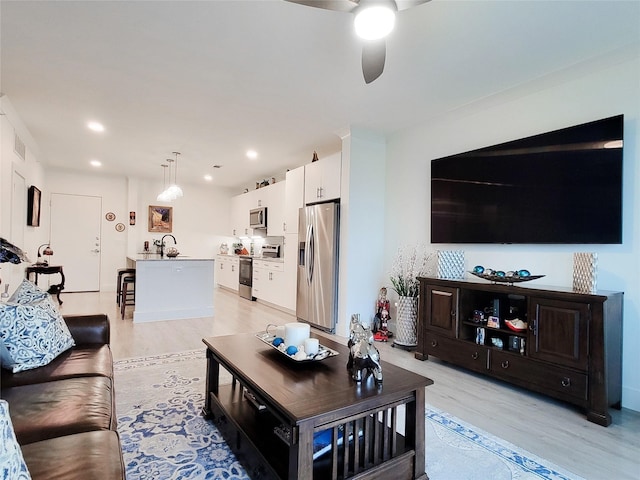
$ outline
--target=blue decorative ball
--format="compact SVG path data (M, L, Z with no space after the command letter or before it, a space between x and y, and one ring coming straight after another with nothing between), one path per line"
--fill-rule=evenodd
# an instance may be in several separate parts
M530 276L530 272L528 270L522 269L517 272L519 277L528 277Z
M287 354L291 356L296 354L298 352L298 348L295 346L291 345L287 347L286 352Z
M505 272L503 271L496 271L495 274L496 276L501 277L505 277Z
M277 347L283 343L284 341L284 339L280 337L277 337L273 339L272 344Z
M485 270L483 266L479 265L478 265L473 268L473 272L477 274L482 274L484 271Z

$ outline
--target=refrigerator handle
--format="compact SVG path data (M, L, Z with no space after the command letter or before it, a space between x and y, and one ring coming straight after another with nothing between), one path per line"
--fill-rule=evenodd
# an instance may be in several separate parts
M310 225L309 246L309 262L308 264L309 274L308 276L310 285L313 280L314 273L315 249L315 230L312 225Z
M310 286L310 261L309 257L310 253L311 229L311 225L307 225L306 231L305 248L304 258L305 266L304 265L307 283Z

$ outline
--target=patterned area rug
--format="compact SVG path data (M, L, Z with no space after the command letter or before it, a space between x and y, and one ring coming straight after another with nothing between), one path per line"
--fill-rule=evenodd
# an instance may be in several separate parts
M248 476L215 427L201 416L201 409L204 404L205 376L205 349L201 350L115 361L116 391L118 421L128 480L158 479L193 480L199 479L249 480ZM584 480L579 477L500 439L478 429L445 412L426 405L426 459L428 476L432 480L464 479L469 480L537 480L541 479L566 480Z

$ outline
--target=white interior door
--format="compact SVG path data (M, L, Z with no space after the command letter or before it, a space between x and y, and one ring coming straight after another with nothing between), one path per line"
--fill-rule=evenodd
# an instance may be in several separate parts
M24 177L14 170L12 177L11 218L11 230L7 240L19 247L24 249L24 232L27 219L27 210L26 206L27 196L27 192L26 183ZM34 262L36 260L30 259Z
M101 197L60 194L53 193L51 197L51 230L50 241L54 254L51 259L51 265L62 265L65 275L65 292L99 291L100 287L101 239Z

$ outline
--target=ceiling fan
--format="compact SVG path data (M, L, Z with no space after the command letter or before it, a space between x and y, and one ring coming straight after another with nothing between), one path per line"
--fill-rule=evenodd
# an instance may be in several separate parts
M391 31L394 25L396 12L425 3L430 0L285 0L289 2L324 9L351 13L355 14L354 23L357 35L364 39L362 54L362 67L364 79L367 84L371 83L383 73L386 56L386 43L385 38Z

